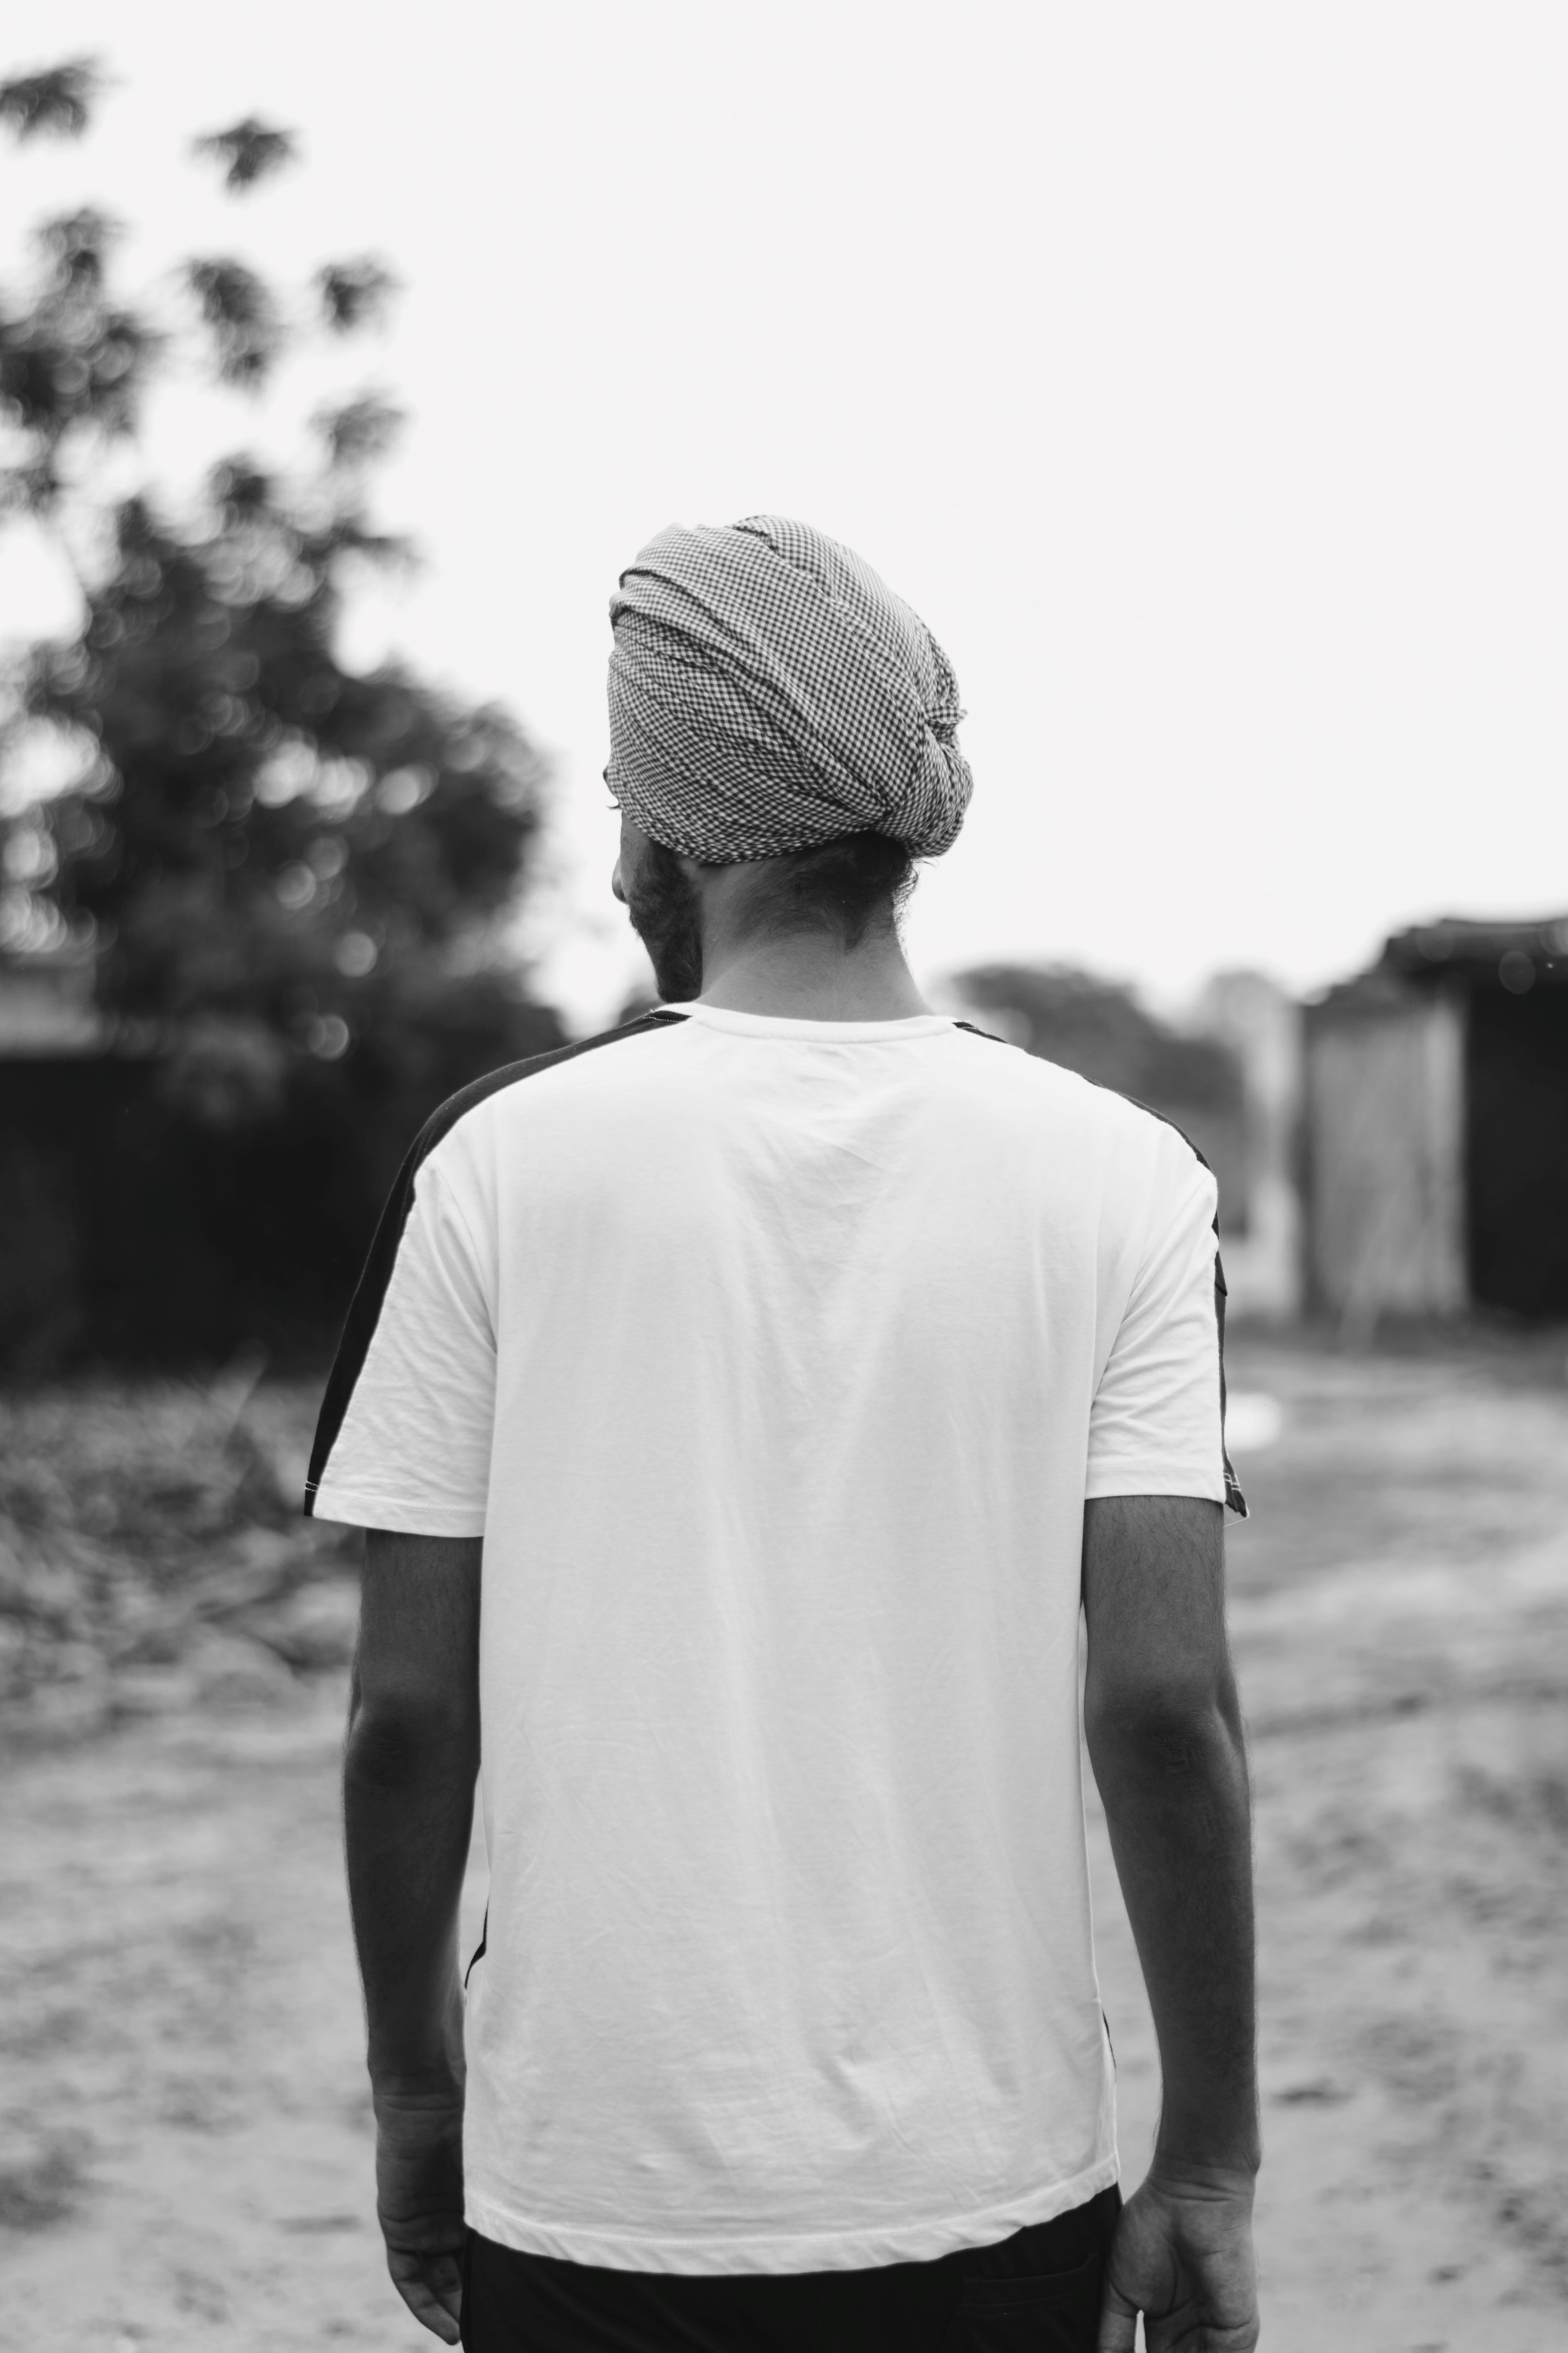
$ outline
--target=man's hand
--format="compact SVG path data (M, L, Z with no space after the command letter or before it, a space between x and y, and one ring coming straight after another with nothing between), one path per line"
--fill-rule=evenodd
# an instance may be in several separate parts
M448 2345L458 2343L461 2289L460 2258L465 2242L462 2146L463 2094L460 2085L448 2092L379 2093L375 2096L377 2208L392 2279L415 2317Z
M1252 2236L1252 2174L1177 2173L1157 2162L1123 2209L1110 2258L1096 2353L1134 2353L1137 2313L1144 2315L1146 2353L1251 2353L1258 2341L1257 2284Z
M1163 2073L1162 2115L1151 2173L1125 2207L1110 2256L1098 2353L1133 2353L1137 2312L1143 2313L1148 2353L1251 2353L1259 2333L1251 2234L1253 2180L1260 2158L1256 2082L1251 1880L1247 1769L1240 1712L1225 1633L1222 1515L1218 1504L1183 1497L1131 1496L1093 1500L1086 1509L1083 1587L1089 1634L1084 1725L1156 2027Z

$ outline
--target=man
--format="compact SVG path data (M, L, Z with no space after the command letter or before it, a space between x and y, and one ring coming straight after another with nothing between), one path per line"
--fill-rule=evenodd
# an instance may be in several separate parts
M667 530L641 553L613 603L610 786L623 818L615 889L650 950L665 1006L606 1037L492 1074L447 1103L414 1147L378 1234L324 1403L310 1483L315 1511L370 1531L345 1773L348 1859L376 2111L379 2205L393 2277L418 2319L480 2353L703 2347L731 2353L974 2353L1016 2347L1130 2353L1141 2309L1152 2353L1246 2353L1257 2341L1249 2216L1257 2160L1247 1785L1223 1621L1221 1339L1213 1179L1180 1134L1145 1111L928 1009L902 957L895 919L915 860L951 845L970 796L952 672L921 623L849 552L798 523L756 516L729 530ZM1079 1607L1089 1624L1083 1720L1159 2029L1165 2099L1152 2167L1121 2208L1111 2055L1094 1976L1079 1778ZM482 1779L489 1910L464 1991L455 1931L477 1772Z

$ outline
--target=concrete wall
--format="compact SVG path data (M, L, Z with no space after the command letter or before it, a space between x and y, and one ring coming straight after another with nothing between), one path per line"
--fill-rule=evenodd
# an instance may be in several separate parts
M1199 1008L1205 1030L1230 1045L1241 1068L1244 1093L1246 1219L1226 1220L1222 1199L1221 1244L1231 1314L1271 1321L1288 1320L1300 1313L1303 1294L1302 1237L1298 1171L1302 1077L1301 1008L1275 983L1261 974L1244 972L1218 976L1207 986Z

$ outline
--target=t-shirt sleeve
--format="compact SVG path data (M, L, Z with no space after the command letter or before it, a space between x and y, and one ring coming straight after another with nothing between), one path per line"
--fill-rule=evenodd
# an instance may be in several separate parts
M1091 1406L1086 1497L1161 1493L1213 1499L1246 1512L1226 1459L1223 1427L1223 1281L1218 1269L1215 1179L1173 1132L1160 1155L1161 1174L1145 1245Z
M321 1518L409 1533L452 1536L481 1535L485 1526L496 1383L496 1343L484 1271L459 1200L437 1162L427 1159L408 1181L413 1198L394 1197L367 1267L327 1394L306 1508Z

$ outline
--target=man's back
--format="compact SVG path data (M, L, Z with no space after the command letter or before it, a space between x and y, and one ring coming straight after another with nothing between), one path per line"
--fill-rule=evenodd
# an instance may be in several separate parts
M683 2272L850 2268L981 2245L1079 2203L1116 2178L1110 2069L1092 1965L1081 1824L1077 1689L1080 1546L1085 1494L1224 1496L1211 1178L1176 1132L1131 1104L935 1016L872 1023L780 1020L695 1004L500 1084L443 1130L420 1163L367 1344L322 1468L317 1509L376 1526L485 1540L480 1679L491 1916L470 1986L466 2158L475 2227L504 2244L591 2263Z

